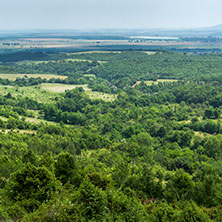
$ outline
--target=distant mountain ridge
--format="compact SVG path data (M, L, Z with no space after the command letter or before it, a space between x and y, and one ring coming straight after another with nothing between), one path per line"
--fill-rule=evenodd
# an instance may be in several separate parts
M218 24L218 25L207 27L200 28L200 29L207 30L222 30L222 24Z

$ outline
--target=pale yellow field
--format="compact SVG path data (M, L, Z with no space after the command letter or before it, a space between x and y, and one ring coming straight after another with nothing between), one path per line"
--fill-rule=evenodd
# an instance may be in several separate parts
M0 74L0 78L4 79L8 79L13 81L17 79L15 78L22 78L26 76L29 78L37 78L46 79L48 80L53 78L62 79L66 79L67 77L68 76L64 76L49 74Z
M156 54L156 52L154 51L144 51L145 54L152 55Z
M153 84L164 83L176 82L179 80L171 79L157 79L157 81L151 81L153 80L147 81L144 82L149 86Z
M157 79L157 82L176 82L180 80L172 79Z
M35 130L25 130L13 129L15 130L9 129L0 129L0 133L5 133L6 134L10 132L12 132L24 134L37 134L37 131Z
M151 86L152 84L165 83L176 82L180 80L172 79L157 79L157 81L150 80L146 81L143 82L145 82L147 86ZM137 81L132 87L133 88L141 83L141 81Z
M69 53L68 54L68 55L75 54L87 54L100 53L121 53L121 51L83 51L83 52Z
M91 64L92 60L83 59L79 59L67 58L69 59L61 60L59 61L65 61L78 62L90 62Z
M85 90L83 91L88 91L90 90L85 83L85 85L74 85L62 84L58 84L44 83L42 84L41 85L41 89L44 90L56 93L61 93L67 91L65 90L69 90L81 87Z
M204 137L211 136L213 135L205 132L195 131L194 130L194 135L197 136L202 137L203 138Z

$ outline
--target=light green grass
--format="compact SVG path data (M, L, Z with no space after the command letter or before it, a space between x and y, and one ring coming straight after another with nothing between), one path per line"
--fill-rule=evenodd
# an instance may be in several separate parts
M88 84L81 85L77 85L65 84L49 83L45 83L41 84L41 89L44 90L55 93L61 93L67 91L65 90L70 90L81 87L85 90L83 91L88 91L90 90L87 85Z
M84 74L84 77L96 78L96 75L94 74Z
M60 124L52 121L49 121L41 119L28 117L24 117L25 119L25 121L36 124L44 123L45 124L51 124L55 125ZM21 119L23 116L20 116Z
M201 137L202 138L210 136L214 136L213 135L205 132L198 131L194 131L194 135L197 136Z
M87 94L89 95L90 99L94 100L97 99L103 100L107 102L111 102L115 100L117 98L116 95L112 94L105 93L93 91L88 91Z
M3 116L0 116L0 119L4 122L8 120L9 119Z
M53 103L55 98L57 95L49 91L42 90L40 86L41 85L34 86L22 87L4 86L0 85L0 95L6 95L10 92L13 97L27 97L37 101L41 103Z
M14 97L27 97L37 101L37 102L42 103L55 103L55 98L61 96L60 93L64 93L67 90L71 90L77 88L82 87L84 91L88 94L91 99L100 99L106 101L113 101L116 99L116 95L99 92L95 92L90 89L87 84L81 85L60 84L52 83L45 83L35 86L22 87L14 86L4 86L0 85L0 95L6 96L9 92Z

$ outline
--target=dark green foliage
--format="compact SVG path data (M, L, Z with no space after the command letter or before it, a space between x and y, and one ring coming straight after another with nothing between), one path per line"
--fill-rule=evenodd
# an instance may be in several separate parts
M55 162L55 175L63 184L67 183L67 182L72 180L72 178L75 173L75 168L76 168L75 164L75 160L73 156L71 154L67 153L60 153L56 159Z
M167 200L171 202L182 200L187 200L192 199L192 197L194 190L194 185L195 185L190 175L186 173L181 169L179 171L178 169L175 173L168 181L165 194Z
M159 203L161 204L157 204L151 207L151 212L152 212L151 216L150 221L155 222L161 222L159 221L168 222L172 222L177 220L176 217L176 212L174 208L166 203Z
M181 209L182 207L182 210L177 221L185 222L189 221L190 222L210 222L210 218L193 202L187 202L187 201L183 203Z
M51 198L56 189L56 181L51 172L46 169L42 167L36 167L28 163L25 167L18 171L14 173L6 187L6 195L9 200L15 202L15 203L19 201L22 206L28 211L32 211L40 206L44 202Z

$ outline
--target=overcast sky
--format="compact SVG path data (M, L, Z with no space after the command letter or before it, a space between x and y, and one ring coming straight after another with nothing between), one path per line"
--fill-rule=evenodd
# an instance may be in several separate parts
M131 29L138 28L186 28L211 26L219 24L222 24L222 0L0 0L0 29L83 29L124 28Z

